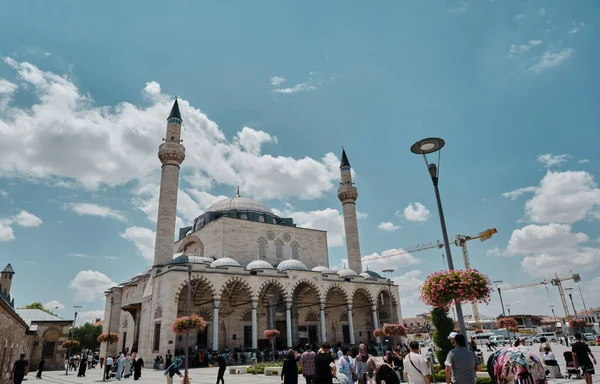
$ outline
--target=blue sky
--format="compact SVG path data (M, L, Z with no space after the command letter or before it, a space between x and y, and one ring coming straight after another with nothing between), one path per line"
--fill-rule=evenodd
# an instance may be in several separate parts
M595 183L600 157L593 143L599 139L598 25L600 6L594 1L386 1L373 5L342 2L178 2L0 2L0 35L12 37L0 40L0 264L12 263L16 273L13 291L17 304L59 301L60 315L71 317L71 305L82 304L85 320L95 317L103 307L102 291L113 282L121 282L147 267L152 249L159 167L156 151L164 133L166 117L175 94L181 98L187 156L182 173L177 223L186 224L220 196L231 196L239 183L242 193L293 217L298 224L329 230L331 265L341 266L345 251L337 188L341 145L347 150L359 192L361 248L364 256L442 238L432 187L422 160L408 151L411 144L422 137L441 136L447 144L442 153L440 186L450 234L474 234L493 226L500 232L489 242L468 244L472 265L505 284L525 283L572 269L582 274L587 307L599 305L598 285L600 192ZM442 268L441 252L435 249L393 259L406 316L422 311L416 288L428 274ZM506 295L514 311L548 313L548 303L560 304L554 289L537 288ZM480 311L494 316L500 311L496 298ZM453 247L456 266L462 266L459 249Z

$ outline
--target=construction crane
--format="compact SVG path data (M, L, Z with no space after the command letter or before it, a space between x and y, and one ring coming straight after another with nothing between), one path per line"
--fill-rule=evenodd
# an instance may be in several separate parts
M502 289L504 291L524 288L550 284L558 288L559 293L565 314L568 319L571 317L569 311L562 284L563 281L573 280L576 283L580 282L581 278L579 274L573 274L572 276L564 277L560 277L555 272L555 278L549 279L545 279L541 281L525 284L514 286L507 287ZM498 289L498 293L502 302L501 291L500 286Z
M479 234L473 236L461 235L456 235L455 240L455 246L461 247L463 255L464 264L466 270L470 270L471 268L468 252L467 241L478 239L482 242L490 239L498 231L494 228L491 228L479 233ZM473 301L472 306L472 311L476 329L481 329L481 324L480 315L477 303Z
M404 249L396 249L382 252L382 255L367 256L362 259L363 262L384 258L399 256L405 254L436 248L440 249L444 247L444 243L438 240L436 241L418 245ZM480 241L485 241L491 238L498 231L494 228L491 228L472 236L464 235L456 235L455 238L454 244L462 249L465 269L469 270L471 269L466 242L471 240L480 239ZM473 303L472 305L473 315L475 322L477 328L480 324L480 316L477 304Z

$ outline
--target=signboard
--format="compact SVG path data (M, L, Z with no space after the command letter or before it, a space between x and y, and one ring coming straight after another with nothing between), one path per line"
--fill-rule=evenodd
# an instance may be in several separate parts
M533 330L529 329L519 329L519 333L523 335L529 335L537 333Z

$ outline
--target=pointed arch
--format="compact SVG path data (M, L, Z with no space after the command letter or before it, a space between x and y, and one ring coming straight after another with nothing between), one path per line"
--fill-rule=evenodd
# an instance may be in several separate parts
M391 291L392 302L394 306L399 307L398 297L397 286L392 286L392 293ZM378 301L381 295L383 292L387 296L391 295L390 294L390 293L387 286L382 286L377 292L377 293L374 299ZM377 302L378 307L381 303ZM393 288L395 287L396 289Z
M254 292L250 284L246 280L239 276L233 276L224 283L221 286L218 293L218 298L222 298L223 295L228 288L236 288L241 287L248 295L252 299L254 296Z
M292 299L296 299L296 291L300 286L304 285L309 287L316 293L317 297L317 301L320 302L322 301L321 296L322 298L321 293L319 288L312 280L305 278L301 278L293 285L292 290Z
M216 297L216 291L214 286L210 280L200 274L193 274L191 282L192 286L192 292L195 293L199 286L203 284L205 285L209 292L211 297ZM184 289L187 289L188 282L185 278L180 284L176 291L175 298L175 302L178 302L181 294Z
M276 287L279 290L285 301L290 301L290 296L287 291L283 284L277 279L269 279L263 283L256 292L255 300L256 299L260 300L264 295L267 289L268 289L272 286Z
M360 286L355 287L352 292L352 302L354 302L356 298L357 293L363 294L365 298L366 298L370 305L374 305L375 304L375 300L372 295L371 291L366 287L362 285L358 285Z
M332 283L327 287L325 291L324 298L327 299L327 298L331 292L336 291L340 292L343 296L343 300L347 303L351 303L350 299L350 295L348 293L340 284L336 283Z

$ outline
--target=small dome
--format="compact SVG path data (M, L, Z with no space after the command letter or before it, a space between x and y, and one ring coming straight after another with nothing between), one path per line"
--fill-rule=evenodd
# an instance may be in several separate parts
M223 258L219 258L213 261L210 265L210 267L216 268L217 267L236 267L241 265L236 261L230 258L224 257Z
M360 274L359 275L365 278L383 278L379 274L373 271L368 270Z
M294 259L289 259L281 262L277 267L277 269L281 272L289 270L295 270L308 271L309 269L301 261Z
M274 269L274 268L271 264L266 261L262 260L255 260L251 262L246 266L246 269L250 271L254 270L267 269Z
M343 278L357 276L359 275L354 271L350 269L346 268L347 269L343 269L338 272L338 275Z
M323 266L317 266L313 268L312 267L312 272L313 271L330 274L334 274L335 272L327 267Z
M188 263L203 264L209 264L213 261L211 258L203 257L192 255L187 255L183 253L177 253L179 254L175 254L173 259L172 264L184 264Z
M205 210L208 212L227 212L233 210L254 212L267 214L275 216L273 212L268 207L261 203L251 199L238 196L231 198L227 198L219 201L213 204Z

